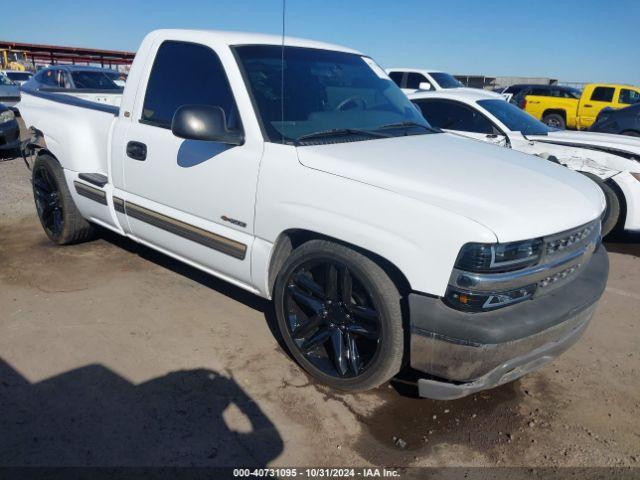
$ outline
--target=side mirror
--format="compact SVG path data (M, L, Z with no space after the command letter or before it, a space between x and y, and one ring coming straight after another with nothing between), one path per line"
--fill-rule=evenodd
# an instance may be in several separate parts
M418 86L418 89L421 90L430 90L432 89L432 85L428 82L420 82Z
M198 105L183 105L177 109L172 119L171 130L173 134L180 138L194 140L217 142L233 145L242 145L244 142L244 136L242 130L228 130L224 111L220 106Z

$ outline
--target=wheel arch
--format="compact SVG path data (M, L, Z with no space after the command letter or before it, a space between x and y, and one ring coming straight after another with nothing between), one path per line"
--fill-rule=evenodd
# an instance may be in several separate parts
M324 234L314 231L302 228L291 228L284 231L279 234L273 247L271 256L268 267L268 290L270 295L272 295L277 276L290 253L296 248L309 241L319 239L330 241L353 249L366 256L378 264L389 276L398 289L402 297L411 291L411 286L407 278L401 270L391 261L379 254L355 244Z

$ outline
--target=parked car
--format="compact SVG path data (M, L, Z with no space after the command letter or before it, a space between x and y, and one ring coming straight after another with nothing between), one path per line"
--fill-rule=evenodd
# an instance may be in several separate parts
M20 100L20 90L19 86L9 79L6 75L0 74L0 103L2 103L6 106L13 106L17 104Z
M18 85L22 85L32 77L33 73L28 71L10 70L0 70L0 74L4 74L13 82Z
M640 140L611 135L554 130L515 106L502 100L488 99L483 96L467 92L463 93L441 91L413 94L409 97L421 110L426 120L433 126L458 135L502 146L555 161L573 170L583 173L594 180L602 189L607 201L602 230L603 237L616 227L632 231L640 231Z
M588 84L579 95L578 90L567 87L550 86L552 95L542 94L537 90L520 92L516 101L519 107L525 110L536 118L541 120L549 126L561 129L567 128L580 130L587 129L594 123L597 116L602 109L607 107L620 108L627 106L640 100L640 89L630 86L607 84Z
M95 67L74 65L56 65L39 71L21 87L34 91L64 93L76 97L113 105L118 105L123 88L114 83L111 76L112 70Z
M640 137L640 103L635 104L618 110L609 108L603 109L598 116L595 123L590 127L589 131L596 132L617 134Z
M417 383L422 396L444 399L457 398L513 380L553 359L577 340L591 319L607 279L608 259L600 240L600 217L606 204L602 193L592 181L563 167L516 152L443 134L431 128L401 91L372 59L351 49L313 41L254 34L163 29L147 35L137 54L119 107L25 89L22 114L34 135L25 154L36 152L32 175L36 208L46 235L57 245L89 240L96 224L133 239L274 302L279 331L292 356L315 379L340 390L368 390L392 378L406 364L423 373Z
M514 97L519 94L522 90L541 86L537 84L515 84L510 86L498 88L493 90L494 92L498 93L503 96L506 100L511 102L514 101ZM547 90L542 90L541 93L547 93Z
M20 132L18 123L15 118L13 110L2 104L0 104L0 157L14 156L19 153L20 141Z
M483 92L490 96L497 97L498 95L493 92L486 90L475 89L466 87L452 75L447 73L435 70L424 69L391 68L386 70L390 78L406 93L413 93L420 90L445 90L454 89L464 91L470 90Z

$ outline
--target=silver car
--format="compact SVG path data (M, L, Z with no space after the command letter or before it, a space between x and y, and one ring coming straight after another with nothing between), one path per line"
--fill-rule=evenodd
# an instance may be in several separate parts
M0 74L0 102L7 106L15 106L20 100L20 90L19 86L12 81L5 75Z

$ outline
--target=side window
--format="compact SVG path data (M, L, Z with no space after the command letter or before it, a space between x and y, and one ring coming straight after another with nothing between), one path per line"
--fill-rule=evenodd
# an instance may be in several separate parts
M61 86L61 71L56 69L50 69L43 72L41 79L40 78L41 83L49 87L55 88L59 88L63 86L63 83Z
M189 104L219 106L225 111L228 129L239 128L239 120L234 98L223 67L216 53L206 46L174 41L166 41L159 48L150 74L143 107L141 122L169 129L175 111L181 106Z
M620 93L619 103L626 104L633 104L640 103L640 92L622 88Z
M403 74L405 73L396 71L394 72L389 73L389 76L394 83L395 83L400 87L402 82Z
M614 94L615 89L612 87L596 87L593 92L591 96L591 100L594 101L608 102L612 102Z
M472 108L458 102L433 99L435 100L419 100L416 102L426 120L433 126L438 128L445 129L463 131L475 133L490 134L494 133L494 128L491 122L478 112Z
M413 72L407 73L406 87L404 88L411 89L419 89L419 84L423 82L429 83L425 76L421 74Z
M554 96L550 93L550 89L541 87L532 87L528 93L527 92L528 95L547 96Z

